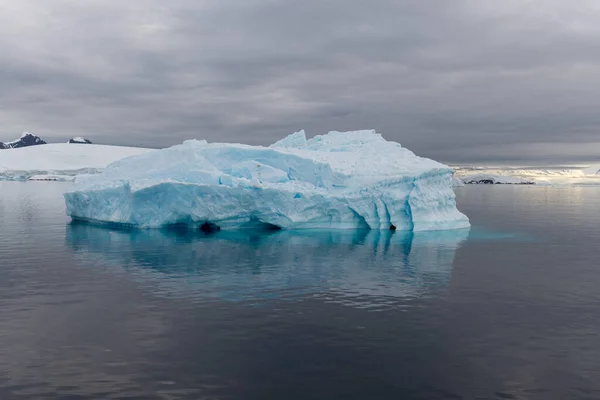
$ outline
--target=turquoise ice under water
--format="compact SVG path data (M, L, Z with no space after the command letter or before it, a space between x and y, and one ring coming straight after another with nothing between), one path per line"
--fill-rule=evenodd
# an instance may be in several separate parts
M122 398L316 399L445 399L454 398L563 400L600 397L600 342L599 298L600 188L467 187L456 190L459 209L469 215L473 225L470 231L414 233L368 231L222 232L212 235L182 230L124 230L69 223L61 196L66 186L58 183L0 183L0 399Z

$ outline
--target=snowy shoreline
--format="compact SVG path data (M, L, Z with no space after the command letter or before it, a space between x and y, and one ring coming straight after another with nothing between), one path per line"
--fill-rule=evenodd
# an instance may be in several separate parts
M36 180L59 181L73 181L77 175L86 174L96 174L102 172L106 166L114 162L130 156L138 155L153 151L153 149L117 146L99 145L90 144L82 145L61 143L63 144L46 144L20 148L13 148L0 150L0 181L21 181Z
M596 165L590 166L581 166L559 167L550 166L546 167L496 167L474 166L454 166L453 186L457 187L467 184L485 184L526 185L541 185L545 186L554 185L600 185L600 174L598 174L600 166Z

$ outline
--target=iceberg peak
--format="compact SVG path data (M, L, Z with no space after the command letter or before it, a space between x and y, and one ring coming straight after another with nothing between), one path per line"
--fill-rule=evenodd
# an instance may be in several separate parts
M269 147L274 148L306 148L306 143L307 141L305 132L306 131L302 130L291 134L269 146Z

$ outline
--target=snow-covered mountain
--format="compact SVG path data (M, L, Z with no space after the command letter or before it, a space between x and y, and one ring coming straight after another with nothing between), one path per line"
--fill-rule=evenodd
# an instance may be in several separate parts
M13 141L7 142L0 142L0 149L6 149L27 147L37 145L47 144L47 142L40 138L40 137L28 132L24 132L19 139ZM82 137L75 137L70 139L67 143L72 144L94 144L89 140Z
M68 143L73 144L93 144L91 141L85 138L81 137L74 137L69 140Z
M22 148L31 146L47 144L46 142L39 137L33 134L28 132L24 132L19 139L13 141L7 142L0 142L0 149Z
M0 180L73 180L76 175L101 172L108 164L133 155L143 154L153 149L116 146L97 145L91 144L83 146L75 146L65 143L60 144L48 144L41 146L26 147L0 151Z

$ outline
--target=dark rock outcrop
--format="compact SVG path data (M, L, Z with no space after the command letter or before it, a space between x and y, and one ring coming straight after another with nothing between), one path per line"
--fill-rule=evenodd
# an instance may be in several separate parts
M2 143L0 141L0 149L4 149L17 148L27 147L37 145L42 145L47 143L39 137L30 133L24 133L19 139L14 141Z
M82 137L74 137L76 138L71 138L68 143L71 144L93 144L91 141Z

